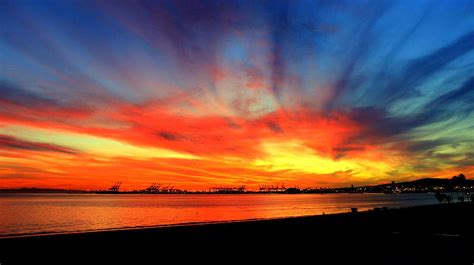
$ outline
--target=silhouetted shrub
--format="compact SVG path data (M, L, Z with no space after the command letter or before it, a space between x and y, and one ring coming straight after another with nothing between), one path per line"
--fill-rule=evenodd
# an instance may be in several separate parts
M446 199L447 203L451 203L452 199L452 197L448 195L445 195L445 201Z
M435 196L439 203L442 203L445 199L446 195L442 194L438 191L439 192L436 192Z

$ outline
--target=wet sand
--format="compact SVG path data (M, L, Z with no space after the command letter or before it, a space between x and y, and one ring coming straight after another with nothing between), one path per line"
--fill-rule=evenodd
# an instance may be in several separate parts
M24 237L0 239L0 264L15 264L33 260L37 263L44 264L69 261L64 256L69 257L72 261L84 264L100 261L109 263L117 261L134 261L132 263L182 261L205 261L205 263L217 263L261 261L265 262L288 261L292 263L311 261L317 264L474 264L474 203L453 203L445 204L395 209L305 217L224 223L174 226L67 234Z

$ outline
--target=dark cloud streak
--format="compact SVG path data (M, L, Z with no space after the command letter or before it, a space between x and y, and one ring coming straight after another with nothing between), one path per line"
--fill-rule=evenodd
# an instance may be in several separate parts
M22 105L28 107L32 107L32 108L40 106L45 106L58 105L58 103L50 99L24 89L11 82L4 80L0 80L0 100L15 104Z
M61 146L51 144L35 142L27 141L19 139L18 138L6 135L0 135L0 149L6 149L30 151L46 152L50 152L68 154L72 155L73 154L78 154L79 151L69 148Z

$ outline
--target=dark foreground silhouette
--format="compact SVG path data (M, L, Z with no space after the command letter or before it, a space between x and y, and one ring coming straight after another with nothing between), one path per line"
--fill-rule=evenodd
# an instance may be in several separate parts
M40 264L78 262L82 264L88 264L102 261L108 263L130 261L134 264L147 262L154 264L167 264L171 262L215 263L224 264L239 262L245 263L287 261L292 264L302 261L314 264L474 264L474 203L453 203L398 209L380 209L375 211L257 221L180 226L44 236L0 239L0 264L15 264L30 261Z

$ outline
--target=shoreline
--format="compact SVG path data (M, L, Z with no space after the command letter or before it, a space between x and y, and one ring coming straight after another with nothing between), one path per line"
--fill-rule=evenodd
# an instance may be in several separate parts
M322 216L342 215L351 214L351 208L347 208L347 211L331 212L328 213L324 212L317 214L298 215L277 217L269 217L242 219L216 221L194 222L188 222L152 225L115 227L100 229L69 231L48 231L18 234L0 234L0 240L7 239L52 236L64 236L78 234L100 233L105 232L113 232L153 229L163 229L177 227L199 226L208 225L242 223L252 222L267 221L308 218L316 218ZM367 207L357 208L357 214L362 214L368 212L378 211L396 210L415 207L426 206L432 206L437 204L429 204L425 205L410 206L398 207L377 207L373 208ZM218 195L227 195L225 194L215 194ZM174 194L165 194L169 196ZM151 195L159 195L157 194L148 194ZM41 192L40 195L44 195ZM263 195L262 193L257 195Z
M86 230L58 232L42 232L27 234L14 234L0 235L0 240L22 238L52 236L64 236L78 234L84 234L108 232L133 231L136 230L161 229L181 227L187 227L202 226L223 224L246 223L265 221L287 220L305 218L316 218L322 216L330 216L337 215L354 214L349 211L343 212L327 213L303 215L279 217L260 218L256 218L236 220L219 221L197 222L193 222L169 224L141 226L110 228L93 230ZM385 207L381 207L378 209L386 208L390 210L409 208L419 206L409 206L407 207L389 208ZM369 209L365 210L359 211L355 214L360 214L375 211L374 209ZM425 207L430 205L421 205Z
M172 193L146 193L126 192L110 193L84 192L6 192L0 191L0 195L104 195L108 196L113 195L142 195L149 196L163 195L167 196L174 195L184 196L195 195L217 195L221 196L234 195L320 195L343 194L384 194L388 195L409 194L418 194L435 193L434 191L412 192L350 192L306 192L296 193L274 192L256 192L234 193L223 193L201 192Z
M103 247L114 249L125 259L140 259L144 254L159 251L178 251L197 254L212 251L216 255L246 255L255 254L264 249L271 249L297 256L309 253L315 253L319 259L330 259L334 257L346 265L348 261L374 261L374 264L471 264L474 260L474 203L462 203L440 204L387 209L378 211L372 210L354 213L342 213L271 219L230 222L188 224L154 227L46 235L5 238L0 238L0 259L11 261L21 260L22 256L17 253L34 253L47 258L46 262L51 262L52 253L61 252L73 255L80 249L84 258L108 257Z

